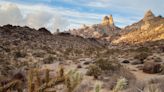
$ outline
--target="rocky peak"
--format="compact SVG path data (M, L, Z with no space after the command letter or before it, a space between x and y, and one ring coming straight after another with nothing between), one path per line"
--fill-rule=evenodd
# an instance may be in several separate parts
M106 16L103 18L102 25L114 27L114 23L112 15L108 16Z
M102 25L109 25L109 18L110 17L106 16L103 18Z
M109 19L110 26L114 27L114 23L112 15L111 16L110 14Z
M147 11L145 15L143 20L146 21L154 18L155 16L151 10Z

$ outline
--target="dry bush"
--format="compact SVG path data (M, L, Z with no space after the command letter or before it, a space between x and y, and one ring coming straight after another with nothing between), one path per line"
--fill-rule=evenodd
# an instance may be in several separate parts
M43 59L43 63L46 64L51 64L55 61L53 60L56 60L56 57L49 55L49 56Z
M95 79L96 77L96 80L101 73L101 69L97 66L93 64L94 65L90 65L88 70L86 74L86 75L93 76L94 76Z
M43 51L36 51L38 52L34 52L33 55L33 56L37 57L41 57L40 58L45 56L46 53Z
M27 56L27 53L26 53L22 51L17 51L15 52L14 53L14 57L17 58L23 58Z
M141 52L149 52L150 51L148 47L139 47L134 51Z
M140 53L135 56L134 55L134 59L138 59L142 61L148 57L150 55L147 53L144 52Z
M150 79L142 81L139 81L134 84L133 85L127 92L163 92L164 90L163 85L164 87L164 81L163 77L159 77L161 76Z
M95 60L95 64L99 67L101 68L99 69L102 69L104 71L114 71L119 70L120 66L121 66L118 62L117 60L113 59L103 59L102 58L98 59L96 62Z

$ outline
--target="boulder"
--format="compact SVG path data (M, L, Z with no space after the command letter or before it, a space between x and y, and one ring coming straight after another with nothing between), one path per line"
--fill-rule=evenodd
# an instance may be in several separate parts
M89 65L90 63L91 62L87 61L83 63L85 65Z
M130 63L133 65L143 64L143 61L136 59L135 59Z
M152 74L157 73L159 73L161 70L161 64L153 62L145 62L143 68L143 72Z

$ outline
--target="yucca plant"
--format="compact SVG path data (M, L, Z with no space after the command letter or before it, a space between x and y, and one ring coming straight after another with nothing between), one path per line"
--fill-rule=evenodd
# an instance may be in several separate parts
M100 92L100 85L98 83L95 88L95 92Z
M144 92L163 92L154 84L150 84L152 85L149 85L147 89L144 90Z
M117 92L125 88L126 88L127 84L128 84L128 80L125 78L120 78L119 80L118 78L116 85L113 90L113 92Z
M67 75L66 78L65 85L67 86L68 92L74 92L77 87L81 82L83 78L83 76L79 73L78 73L75 71L71 71L73 70L69 71L66 75Z

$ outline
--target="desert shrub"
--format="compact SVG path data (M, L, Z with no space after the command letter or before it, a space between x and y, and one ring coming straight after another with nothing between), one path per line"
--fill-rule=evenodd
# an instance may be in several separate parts
M72 52L73 48L67 48L66 50L65 48L64 55L68 55Z
M75 53L77 54L81 54L84 53L80 50L75 49L74 52Z
M116 53L119 53L121 51L118 49L109 49L103 54L106 55L112 55Z
M48 57L43 59L43 63L46 64L51 64L55 61L53 60L57 60L55 59L57 58L50 55Z
M42 51L37 52L33 53L33 56L38 57L44 57L44 56L46 53Z
M134 59L138 59L142 61L148 57L149 55L150 54L144 52L139 54L138 53L135 57L134 55Z
M94 65L90 65L88 70L86 74L90 76L94 76L95 78L99 78L98 77L101 73L101 69L97 66L93 64Z
M135 50L138 52L149 52L149 48L147 47L140 47Z
M23 58L27 56L27 53L26 53L22 51L17 51L15 52L14 53L14 57L17 58Z
M102 70L107 71L114 71L119 69L121 65L114 59L108 60L110 59L103 59L101 58L99 59L94 63L102 69Z

